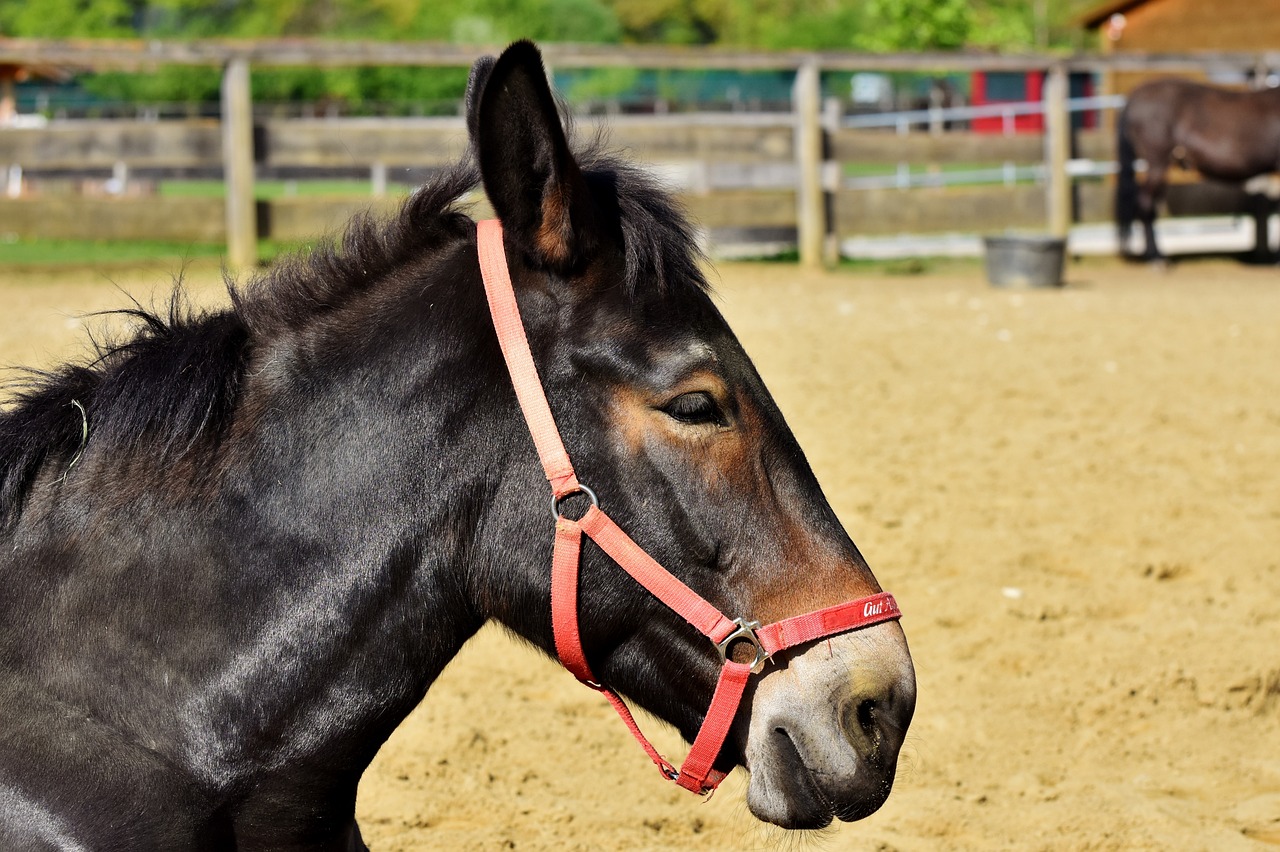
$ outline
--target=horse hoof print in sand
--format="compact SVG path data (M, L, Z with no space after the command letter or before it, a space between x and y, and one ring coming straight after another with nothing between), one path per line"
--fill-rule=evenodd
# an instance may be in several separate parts
M420 701L446 664L484 623L494 619L556 658L632 721L621 694L672 724L694 745L679 766L639 739L665 778L704 794L737 765L749 769L748 806L758 818L793 829L867 817L886 800L915 703L914 671L896 609L835 517L793 436L742 348L709 298L691 229L672 200L636 168L599 150L570 146L536 47L523 41L474 66L466 100L473 155L415 193L394 220L351 224L339 248L281 264L233 293L233 308L200 316L144 317L143 331L86 367L70 366L41 377L0 416L0 553L4 553L0 848L169 849L365 848L353 816L357 782L382 743ZM476 224L453 204L481 182L498 218Z

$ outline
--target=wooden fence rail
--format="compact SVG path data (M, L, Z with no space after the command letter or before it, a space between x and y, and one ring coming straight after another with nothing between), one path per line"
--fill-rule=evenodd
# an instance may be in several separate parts
M797 229L802 263L817 264L832 256L836 239L843 235L953 229L992 229L1041 222L1061 234L1073 218L1102 217L1108 207L1100 184L1074 186L1066 166L1071 155L1108 161L1114 142L1097 132L1071 133L1065 99L1065 74L1071 70L1248 68L1280 67L1280 54L1208 54L1156 57L1076 56L881 55L795 52L765 53L677 48L631 48L548 45L544 54L554 67L611 67L781 69L796 72L792 114L627 116L610 119L610 141L678 177L689 210L708 228ZM0 63L142 70L168 64L215 65L223 67L222 121L60 121L43 128L0 128L0 164L31 170L109 168L222 170L226 200L33 198L6 199L0 206L0 232L24 234L140 235L227 240L230 266L254 265L258 237L295 238L335 227L361 200L293 198L264 202L255 198L255 173L263 169L368 168L374 184L398 168L437 167L460 156L467 142L461 119L253 119L248 80L252 65L463 65L493 49L447 45L288 41L242 42L85 42L0 39ZM961 132L905 134L841 128L820 107L821 72L835 70L957 70L1044 70L1049 76L1045 134L1005 136ZM848 191L840 187L841 163L894 164L939 164L978 162L1046 163L1045 185Z

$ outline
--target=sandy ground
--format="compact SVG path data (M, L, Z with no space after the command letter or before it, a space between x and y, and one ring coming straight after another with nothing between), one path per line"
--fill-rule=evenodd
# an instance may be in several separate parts
M800 839L758 825L745 809L740 771L705 803L662 782L602 700L548 661L490 629L468 646L382 752L363 782L358 808L366 838L375 849L794 849L854 850L1085 849L1264 849L1280 840L1280 272L1221 262L1184 263L1170 276L1104 262L1077 266L1062 291L1007 292L988 288L974 264L913 276L803 273L784 265L723 265L718 286L724 309L790 420L832 502L883 583L899 599L919 678L919 704L893 796L871 819ZM122 302L111 281L145 297L165 288L165 272L158 269L0 275L0 362L46 363L77 351L82 325L72 314ZM215 274L194 269L190 277L200 299L219 300ZM683 754L670 732L650 720L664 749Z

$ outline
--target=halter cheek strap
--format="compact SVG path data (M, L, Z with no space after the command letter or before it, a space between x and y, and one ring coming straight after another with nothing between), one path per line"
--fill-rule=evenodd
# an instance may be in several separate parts
M560 661L579 681L604 694L663 775L691 792L710 793L726 775L712 768L732 725L751 675L760 672L776 652L822 638L899 618L901 614L891 594L881 593L765 625L739 618L730 619L659 564L600 509L596 494L578 481L555 422L533 360L508 271L500 222L488 219L477 224L478 257L495 329L520 405L551 488L555 530L551 584L551 609L555 646ZM709 708L685 762L680 770L658 753L641 731L623 699L596 678L589 666L581 644L578 617L579 566L583 534L590 538L627 574L711 641L725 660ZM592 505L580 520L569 519L559 511L564 497L585 493ZM751 663L738 663L730 658L732 647L745 642L754 648L755 656Z

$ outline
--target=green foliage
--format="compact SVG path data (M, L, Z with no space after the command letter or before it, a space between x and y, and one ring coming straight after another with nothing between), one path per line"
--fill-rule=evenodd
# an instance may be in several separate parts
M35 3L28 0L0 0L0 33L15 36L44 37L116 37L132 35L131 25L135 10L130 0L41 0Z
M586 43L646 42L719 45L766 49L856 49L878 51L944 50L974 47L1024 51L1044 46L1073 44L1071 17L1094 0L604 0L0 0L0 35L41 37L112 37L179 38L280 36L428 40L496 46L517 38ZM404 104L456 100L465 88L466 69L343 68L335 69L254 69L254 95L262 102L298 100L340 102L355 109L370 104ZM207 102L218 98L219 76L217 69L168 67L151 74L100 74L85 79L85 86L101 97L156 102ZM571 97L601 97L621 91L634 83L636 71L599 70L574 76Z
M1018 0L988 0L981 7L975 10L970 37L971 44L986 47L1010 47L1023 50L1029 50L1036 46L1036 24L1034 14L1028 3Z
M915 51L959 49L967 44L974 25L973 5L967 0L866 0L867 30L858 37L859 46L869 50L892 51Z
M14 36L57 37L76 36L174 38L283 36L431 40L498 45L522 37L543 41L618 42L623 34L617 16L603 0L38 0L0 0L0 32ZM260 102L294 101L336 101L356 108L373 103L416 103L458 99L465 89L468 69L379 67L320 69L254 69L253 94ZM84 87L101 98L149 102L206 102L218 99L220 80L218 69L170 67L148 74L99 74L84 78Z
M611 97L634 90L642 76L637 68L606 68L581 71L575 73L563 80L557 79L557 83L564 96L572 102L578 102Z
M626 40L640 42L695 43L778 49L857 49L877 51L941 50L976 47L1023 51L1047 45L1037 42L1037 35L1047 35L1050 45L1069 46L1077 34L1071 20L1097 0L606 0L616 13Z
M866 3L852 3L845 0L783 0L779 3L768 0L732 0L733 16L725 28L725 39L731 43L746 46L776 49L796 48L800 49L851 48L857 45L858 34L866 29Z

